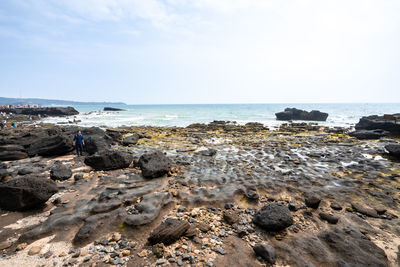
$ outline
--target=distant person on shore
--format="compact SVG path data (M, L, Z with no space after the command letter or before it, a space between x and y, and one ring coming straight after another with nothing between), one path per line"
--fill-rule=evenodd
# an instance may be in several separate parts
M4 131L5 125L5 123L7 122L3 121L1 122L0 123L1 131Z
M39 114L37 115L39 120L41 119L41 115Z
M73 143L74 147L75 145L77 155L79 156L80 154L82 157L83 153L83 147L85 144L83 134L82 136L81 131L78 130L76 135L74 136Z
M14 128L17 128L17 126L15 122L14 122L10 125Z

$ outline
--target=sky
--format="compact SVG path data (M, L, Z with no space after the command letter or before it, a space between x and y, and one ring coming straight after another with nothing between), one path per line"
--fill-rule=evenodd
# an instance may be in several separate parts
M1 0L0 5L0 97L31 97L85 101L120 101L131 104L267 103L327 103L350 102L400 102L400 0L337 0L333 1L315 0Z

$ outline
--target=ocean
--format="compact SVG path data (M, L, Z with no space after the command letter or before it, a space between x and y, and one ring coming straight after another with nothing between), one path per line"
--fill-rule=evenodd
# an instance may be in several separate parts
M194 123L206 123L216 120L236 121L239 124L244 124L248 122L259 122L270 127L275 127L284 122L275 120L275 113L282 111L287 107L293 107L309 111L314 110L319 110L323 112L327 112L329 116L326 122L318 122L318 124L328 126L338 126L351 127L355 125L362 116L373 115L380 115L394 113L400 113L400 103L386 103L382 104L376 103L356 103L352 104L197 104L165 105L129 105L113 106L113 107L125 109L127 111L109 112L103 112L104 105L79 105L73 106L81 113L75 117L53 118L45 118L44 121L55 123L68 123L68 121L81 120L77 124L83 126L113 127L124 126L180 126L184 127Z

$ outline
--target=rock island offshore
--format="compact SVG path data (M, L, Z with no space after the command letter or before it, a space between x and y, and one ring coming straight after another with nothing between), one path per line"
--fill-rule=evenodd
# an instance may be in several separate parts
M241 125L227 120L192 124L186 127L131 126L110 128L84 127L69 125L45 123L39 119L48 116L72 116L78 113L72 108L35 108L28 109L3 109L1 121L5 127L0 134L0 266L309 266L400 266L400 143L400 115L396 114L362 117L355 128L321 126L316 122L294 122L298 120L325 121L328 113L288 109L276 115L278 119L288 120L272 130L257 121ZM85 146L83 156L76 156L73 143L78 131L82 133Z

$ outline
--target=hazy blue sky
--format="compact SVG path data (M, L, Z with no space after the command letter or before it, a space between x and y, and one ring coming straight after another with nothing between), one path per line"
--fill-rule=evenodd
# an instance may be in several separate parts
M133 104L154 103L265 103L288 102L400 102L400 0L336 0L332 1L312 0L82 0L0 0L0 96L15 97L34 97L91 101L122 101Z

